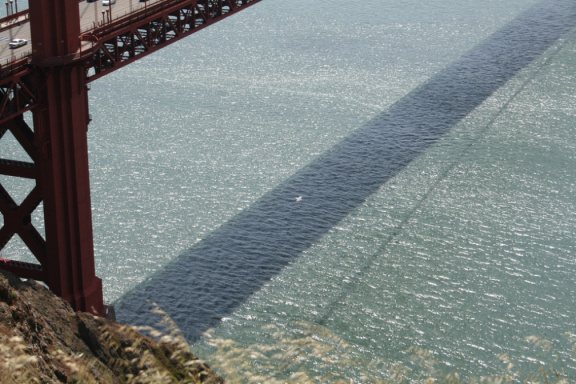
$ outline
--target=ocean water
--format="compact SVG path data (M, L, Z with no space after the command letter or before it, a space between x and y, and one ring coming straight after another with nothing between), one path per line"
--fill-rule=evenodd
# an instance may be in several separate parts
M576 4L569 0L535 1L432 0L427 2L264 0L259 4L93 83L90 95L91 122L89 132L94 231L97 273L103 280L106 301L114 304L120 322L153 325L158 319L149 313L153 301L169 314L192 343L204 346L203 331L214 329L214 335L246 345L272 343L267 324L298 333L298 322L318 326L350 344L361 361L379 359L413 368L412 380L422 373L411 361L411 347L427 349L446 371L456 370L465 378L496 374L506 369L498 355L507 354L521 369L537 371L539 363L554 362L576 381L576 372L569 335L575 332L576 301L574 228L576 224L576 74ZM553 352L535 349L526 338L535 335L553 342ZM361 382L353 371L348 378Z

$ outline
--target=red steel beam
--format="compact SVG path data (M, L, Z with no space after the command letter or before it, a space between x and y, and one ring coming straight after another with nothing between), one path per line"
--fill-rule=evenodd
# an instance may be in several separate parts
M30 18L33 54L31 64L35 71L38 93L38 102L33 112L35 143L39 153L36 165L38 174L37 183L43 199L46 241L46 253L45 262L41 263L43 271L42 279L54 292L67 301L77 310L105 315L102 291L102 282L95 274L90 195L87 139L88 115L88 96L83 61L76 59L80 46L80 18L77 0L29 0Z
M10 76L0 80L0 124L10 120L30 110L35 107L37 100L36 88L30 84L31 79L32 69L27 67L28 59L19 64L27 64L19 67L17 71Z
M94 30L88 34L80 35L80 20L77 0L29 0L29 12L32 40L32 56L14 62L0 68L0 140L9 130L32 161L25 161L0 158L0 175L36 180L35 186L19 206L0 182L0 212L3 216L3 224L0 230L0 250L15 236L19 236L39 263L32 263L0 258L0 267L23 277L43 281L57 294L66 300L77 310L106 315L106 309L103 303L102 282L95 274L87 144L87 126L89 122L87 87L88 83L262 0L167 0ZM35 228L31 219L33 213L42 202L44 210L45 238ZM34 130L23 120L23 113L32 111ZM93 41L90 49L85 48L86 40Z
M16 235L19 236L40 264L34 264L0 258L0 268L10 271L24 278L32 278L38 280L44 280L43 266L46 262L46 243L32 223L31 216L42 200L41 191L37 184L19 206L0 182L0 210L4 219L4 224L0 229L0 250ZM35 136L33 132L23 120L23 116L19 115L7 121L0 123L0 139L4 136L6 132L10 131L33 162L19 161L4 159L0 159L0 174L16 177L31 179L38 179L38 169L35 164L39 157L35 142Z
M93 41L92 60L87 61L86 72L89 83L103 76L204 28L261 1L262 0L168 0L119 20L105 25L83 35L83 39Z

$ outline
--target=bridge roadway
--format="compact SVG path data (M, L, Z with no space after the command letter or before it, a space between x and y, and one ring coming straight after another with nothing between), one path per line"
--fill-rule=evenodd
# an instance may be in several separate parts
M127 16L134 12L154 4L162 2L164 0L150 0L146 1L134 0L119 0L114 4L110 6L106 6L102 5L102 0L90 1L84 0L79 2L81 23L81 31L86 32L96 27L104 25L111 20L114 21ZM31 54L31 46L30 41L31 37L29 20L23 20L19 22L15 20L0 26L0 65L5 65L12 61ZM29 41L27 45L13 49L9 48L8 43L12 38L22 38ZM111 18L107 15L111 12Z

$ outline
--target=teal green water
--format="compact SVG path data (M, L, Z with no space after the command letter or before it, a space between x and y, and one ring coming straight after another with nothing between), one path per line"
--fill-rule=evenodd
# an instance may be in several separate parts
M433 352L435 358L444 363L447 370L457 369L466 377L503 373L505 365L496 357L505 352L526 371L535 372L540 362L555 362L555 352L542 352L532 348L526 338L533 334L551 340L567 365L569 382L575 379L567 334L574 332L574 198L576 173L573 135L576 122L574 111L574 32L559 41L471 112L445 136L412 162L324 236L238 308L215 330L218 336L235 339L246 345L266 340L262 327L266 324L277 324L290 329L295 321L318 324L335 333L360 350L367 361L378 357L410 366L410 347L418 346Z
M216 329L217 336L236 339L248 346L262 339L263 324L277 324L290 328L296 320L322 325L361 350L367 362L378 356L410 366L410 347L417 346L434 352L435 358L468 377L503 373L505 365L496 356L505 352L525 370L536 373L539 362L550 363L556 359L554 353L534 350L525 339L532 334L553 341L569 368L569 380L575 379L567 334L574 331L574 198L576 174L573 135L576 122L574 111L574 34L552 48L477 108L439 142L418 158L313 246L239 308Z
M119 320L136 324L154 323L146 299L157 301L175 320L191 341L202 347L201 331L214 327L216 335L247 345L272 342L263 325L274 324L298 333L297 320L319 326L349 343L363 362L378 358L414 368L409 349L414 346L430 350L445 370L457 369L464 378L503 372L506 366L496 356L505 353L527 371L555 358L553 353L534 349L525 338L534 334L554 342L571 380L576 380L568 333L574 333L576 313L574 240L576 179L575 12L571 1L432 1L426 2L265 0L247 10L94 83L90 95L90 146L93 207L98 275L103 279L106 299L116 304ZM312 358L303 364L313 371L318 363ZM8 252L19 253L18 242ZM362 382L351 372L352 382Z

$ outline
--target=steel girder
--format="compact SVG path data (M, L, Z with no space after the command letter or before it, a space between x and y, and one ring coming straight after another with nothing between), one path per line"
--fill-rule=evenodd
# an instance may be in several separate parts
M42 201L42 195L37 182L19 206L0 182L0 210L4 219L4 224L0 229L0 250L10 241L13 236L18 235L40 264L17 261L0 258L0 268L7 270L21 277L43 280L43 265L46 261L46 241L34 226L31 219L33 213ZM22 161L0 158L0 175L31 179L36 181L38 174L35 162L39 158L34 133L24 121L22 113L0 123L0 141L4 137L7 131L11 133L33 162Z
M39 158L34 132L26 123L23 118L23 113L32 109L37 105L38 95L31 83L32 69L21 66L12 66L18 69L11 76L0 81L0 140L6 137L6 133L10 132L17 141L22 149L29 157L30 161L25 161L5 158L0 153L0 175L36 180L38 175L36 162ZM46 242L32 223L31 216L42 201L41 194L37 183L19 206L0 181L0 211L3 217L4 223L0 230L0 251L16 234L20 237L40 264L34 264L0 258L0 268L8 270L22 277L31 278L41 280L43 268L41 264L46 261Z
M0 230L0 250L17 234L39 263L32 263L0 257L0 268L10 271L21 277L43 281L55 293L70 303L75 310L105 315L106 309L103 303L102 282L95 274L90 195L87 138L87 126L89 121L87 88L84 67L85 58L78 54L80 46L80 20L77 0L29 0L33 54L23 65L13 63L2 71L6 78L0 81L0 139L5 139L9 131L31 160L22 162L23 155L21 150L18 159L0 159L0 175L34 180L32 189L19 205L10 193L0 179L0 209L3 220ZM42 203L45 239L33 225L32 216ZM23 120L25 111L32 111L33 129Z
M16 72L5 78L0 81L0 124L10 120L19 115L34 108L38 101L38 95L31 82L33 70L26 66L21 66Z
M21 277L44 281L54 292L70 302L75 309L105 314L106 309L102 301L102 282L95 274L94 263L86 133L89 120L87 90L88 83L262 0L167 0L81 35L78 48L76 44L79 18L71 0L30 0L33 49L33 55L0 68L0 140L5 139L7 131L11 133L30 160L0 158L0 176L34 180L34 185L19 205L0 180L0 211L3 221L0 227L0 251L15 236L19 236L39 263L32 263L4 258L0 254L0 268L10 271ZM45 237L35 227L31 218L41 203L44 210ZM34 120L33 130L25 121L23 114L31 110ZM42 36L46 44L41 44L36 36ZM55 28L64 24L70 24L70 28Z
M88 83L103 76L165 46L191 34L260 1L256 0L178 0L162 2L157 8L150 8L132 15L127 19L122 19L99 28L83 35L83 40L89 40L93 42L93 61L89 62L86 71Z

